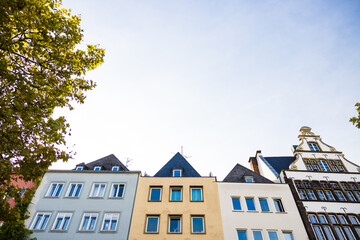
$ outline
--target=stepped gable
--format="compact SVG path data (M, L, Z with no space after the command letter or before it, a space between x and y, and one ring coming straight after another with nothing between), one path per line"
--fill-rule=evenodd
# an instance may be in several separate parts
M241 165L240 164L236 164L235 166L230 172L224 179L223 182L246 182L245 177L251 176L252 177L254 182L257 183L273 183L273 182L266 178Z
M86 164L85 163L81 163L75 166L77 167L82 166L83 168L83 170L94 170L94 167L97 166L101 166L101 171L111 171L112 169L112 167L117 166L119 167L119 171L129 171L129 169L123 164L121 162L114 154L111 154L107 156L94 161ZM75 167L74 171L76 169Z
M288 170L290 165L295 159L295 157L294 156L290 156L272 157L264 157L260 155L260 157L264 162L270 169L274 174L277 178L278 177L281 171L284 170Z
M174 169L178 169L182 170L182 173L181 177L201 177L200 175L190 164L178 151L154 176L155 177L173 177L173 171Z

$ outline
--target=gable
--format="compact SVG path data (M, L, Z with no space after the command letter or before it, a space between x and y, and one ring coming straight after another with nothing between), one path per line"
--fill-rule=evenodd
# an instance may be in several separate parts
M178 152L153 176L156 177L173 177L173 170L179 169L182 173L181 174L182 177L201 177L199 173L195 170L185 158Z

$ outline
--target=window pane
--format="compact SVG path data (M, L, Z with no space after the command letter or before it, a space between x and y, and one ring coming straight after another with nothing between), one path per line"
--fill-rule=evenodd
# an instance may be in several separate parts
M336 227L335 225L334 229L335 227L335 232L337 233L339 240L346 240L345 236L341 228L340 227Z
M170 218L169 232L174 233L180 233L181 231L181 222L180 218Z
M260 202L261 210L264 212L268 212L270 211L269 208L268 204L266 199L260 199L259 202Z
M249 211L255 211L256 209L254 203L254 199L250 198L247 198L246 201L247 207Z
M151 190L150 197L150 201L160 201L161 193L161 188L152 188Z
M287 232L283 232L283 234L284 240L293 240L293 238L292 233Z
M50 216L49 214L45 214L44 217L43 223L41 225L40 229L43 229L41 230L45 229L45 228Z
M83 222L83 226L82 224L81 230L86 230L89 222L90 216L85 216Z
M191 189L191 200L194 201L202 201L202 189L196 188L197 189L193 189L195 188Z
M171 191L171 201L181 201L181 189L177 188L172 188Z
M247 240L246 231L239 231L237 232L238 238L238 240Z
M352 240L356 240L354 236L352 231L351 231L350 227L344 227L344 230L348 238L348 239Z
M158 232L158 222L159 218L157 217L148 217L147 220L147 227L146 232Z
M73 196L73 194L75 190L76 184L71 184L71 188L69 194L69 196Z
M204 226L203 217L193 217L192 220L192 232L195 233L203 233L204 231Z
M279 212L284 212L284 209L282 203L280 199L274 199L274 203L276 211Z
M335 239L332 232L330 227L328 226L323 226L323 227L325 234L326 235L328 240L335 240Z
M263 240L261 231L253 231L254 240Z
M240 198L239 200L239 198L232 198L233 210L241 210Z
M276 232L268 232L269 238L269 240L278 240L278 237Z
M89 230L94 230L97 217L98 216L95 215L91 216L90 227L89 225Z
M313 227L318 240L326 240L324 236L320 226L315 226Z

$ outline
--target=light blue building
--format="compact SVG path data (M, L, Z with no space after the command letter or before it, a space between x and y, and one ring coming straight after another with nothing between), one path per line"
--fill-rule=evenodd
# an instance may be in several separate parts
M30 213L30 217L25 223L28 229L33 231L32 237L39 239L84 239L88 240L95 239L128 239L130 225L138 180L140 172L136 171L130 171L113 155L108 156L87 164L82 163L76 166L75 170L50 170L44 176L40 184L28 209Z

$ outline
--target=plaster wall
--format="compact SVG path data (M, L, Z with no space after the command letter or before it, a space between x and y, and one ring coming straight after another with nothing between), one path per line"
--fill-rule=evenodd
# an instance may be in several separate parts
M331 213L329 212L336 213L344 213L344 211L347 213L351 213L360 214L360 208L359 203L355 203L341 202L342 203L336 202L317 202L303 201L303 203L305 207L307 212L323 212L325 211ZM325 209L324 211L324 207L326 207Z
M298 180L304 179L309 180L309 176L311 180L326 181L326 176L328 181L345 181L352 182L355 180L360 183L360 173L343 173L323 172L317 172L297 171L285 171L287 177L289 178L300 179Z
M167 240L183 239L190 240L204 239L209 240L219 240L223 239L223 235L222 226L220 222L221 217L219 203L218 190L216 181L214 177L139 177L138 191L136 197L129 239L134 240L144 240L148 239ZM205 220L205 233L199 234L191 234L191 215L203 215ZM160 215L158 233L145 233L146 219L146 215ZM168 233L169 221L169 215L181 215L181 221L182 229L181 233ZM202 186L203 190L203 202L194 202L190 201L190 186ZM149 201L149 194L150 186L161 186L162 190L161 201L157 202L153 202ZM182 201L178 202L170 202L170 186L182 186Z
M50 212L51 214L47 227L42 231L33 230L31 237L35 237L40 240L43 239L84 239L88 240L103 239L127 239L129 230L134 200L136 191L139 172L122 172L68 171L49 171L44 176L41 183L36 192L28 209L30 213L30 218L26 220L25 224L29 229L31 227L37 212ZM101 228L103 221L104 213L120 213L116 232L102 232ZM98 213L95 230L88 232L80 232L79 230L84 212ZM58 212L71 212L72 215L67 231L55 231L51 230L55 221ZM89 198L90 193L93 183L107 183L103 198ZM47 191L53 182L65 183L59 197L54 198L46 197ZM112 183L124 183L125 186L123 198L109 198ZM79 198L67 198L66 196L70 183L83 183Z
M267 231L276 231L278 235L279 239L284 239L282 235L283 230L292 232L294 239L308 239L306 232L293 198L289 186L286 184L273 184L251 183L231 183L219 182L218 185L223 228L225 240L233 240L237 239L237 230L246 230L247 234L247 239L251 240L253 239L252 230L258 230L262 231L263 239L265 240L269 239ZM273 201L274 198L281 199L285 210L285 212L281 213L275 211L275 207ZM246 206L245 197L255 198L254 199L256 211L248 211ZM262 212L260 207L259 198L266 198L271 212ZM241 211L237 211L233 210L232 201L232 197L239 197L241 204Z
M258 164L260 175L261 175L267 178L272 181L274 181L278 178L275 175L270 169L259 156L258 154L257 159Z

